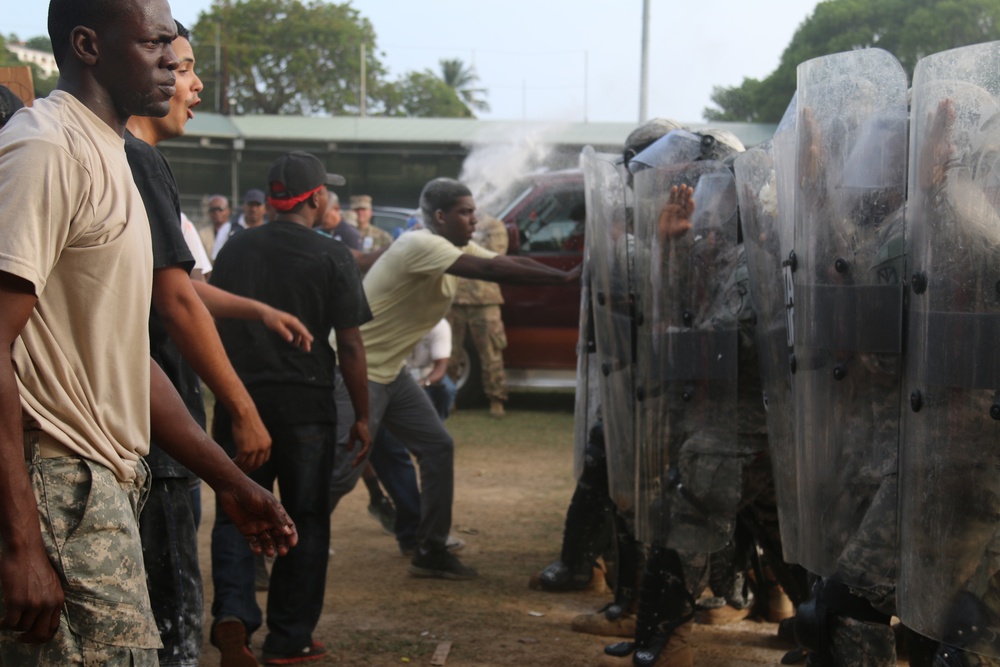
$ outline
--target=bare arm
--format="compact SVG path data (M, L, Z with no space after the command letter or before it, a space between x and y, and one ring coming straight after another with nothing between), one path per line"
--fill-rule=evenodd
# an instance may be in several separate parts
M3 547L0 557L0 582L5 609L0 628L22 632L18 640L30 643L45 643L56 633L64 600L64 594L59 580L48 559L42 538L37 507L24 459L21 404L10 351L15 340L24 328L37 301L32 284L0 271L0 341L9 353L0 356L0 537Z
M446 273L460 277L517 285L548 285L569 284L579 281L582 265L568 272L553 268L525 257L509 256L498 256L491 259L464 254L447 269Z
M295 526L276 499L267 491L244 475L217 444L209 437L191 417L177 392L158 365L150 361L150 412L152 436L164 451L194 472L211 486L224 509L247 540L255 553L263 552L269 555L284 554L298 542Z
M153 285L153 302L169 334L186 360L211 389L220 403L226 407L233 419L233 437L237 449L236 464L244 471L254 470L269 459L271 440L249 395L229 361L223 347L211 315L199 298L187 273L177 266L155 270Z
M424 380L424 386L429 386L439 383L445 376L447 370L449 359L445 358L443 359L436 359L432 362L434 364L430 373Z
M355 420L351 427L347 450L352 451L356 442L361 442L361 448L355 456L353 465L357 466L363 460L371 445L371 437L368 426L369 416L369 398L366 360L364 347L359 328L335 330L338 357L340 370L350 397L355 416Z
M352 249L350 251L357 263L360 270L364 272L368 271L375 262L388 248L384 248L373 252L367 253Z
M227 318L251 320L258 320L288 342L309 352L314 338L305 326L297 317L256 300L236 295L202 281L196 281L192 275L192 286L212 316L216 318Z

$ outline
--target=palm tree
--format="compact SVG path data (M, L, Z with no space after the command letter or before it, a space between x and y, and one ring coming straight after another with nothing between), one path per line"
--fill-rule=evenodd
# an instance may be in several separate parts
M441 71L441 78L447 86L453 89L462 101L473 110L488 112L490 108L489 104L479 96L487 93L486 89L473 87L478 83L479 79L474 67L467 67L462 59L440 59Z

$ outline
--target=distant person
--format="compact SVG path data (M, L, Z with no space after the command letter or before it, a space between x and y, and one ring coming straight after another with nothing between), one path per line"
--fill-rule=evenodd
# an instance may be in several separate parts
M220 194L214 194L209 197L206 203L207 207L207 214L211 226L201 230L200 234L205 247L209 251L210 257L214 255L214 248L219 232L223 226L229 224L232 213L228 198Z
M357 217L357 228L362 240L362 252L368 253L382 251L391 245L393 240L389 233L372 224L372 198L368 195L357 195L350 198L351 209Z
M501 418L505 416L504 406L508 396L503 354L507 341L500 306L504 301L499 285L494 282L460 279L454 301L448 317L452 332L452 354L449 366L453 378L458 375L460 354L463 349L467 332L471 338L479 358L484 392L490 404L490 417ZM481 246L500 255L505 255L508 247L508 234L503 222L493 216L484 216L473 237Z
M212 277L213 285L296 313L312 331L334 332L336 353L324 337L307 352L286 346L258 323L225 319L218 322L219 333L237 371L253 397L273 439L270 459L249 475L266 489L279 484L287 511L297 520L302 539L297 547L273 563L267 599L268 633L263 642L264 664L293 664L326 656L327 650L311 636L322 613L330 541L329 490L338 424L357 447L349 459L366 456L370 445L365 352L358 327L371 318L356 263L344 244L316 233L328 206L326 184L338 184L314 155L293 151L278 158L267 173L270 201L279 214L274 222L246 230L233 237L217 258ZM255 565L251 552L238 542L235 524L218 512L212 536L213 637L222 652L222 665L243 665L245 642L263 621L255 596ZM232 415L222 406L217 406L214 426L224 448L233 451ZM337 412L334 402L334 374L338 359L349 410Z
M403 234L374 264L364 280L365 292L375 318L361 328L367 354L371 433L383 424L410 449L420 462L421 518L409 571L414 576L463 580L479 576L475 569L465 566L445 546L451 529L454 488L454 444L429 399L405 367L405 360L419 340L441 320L450 308L458 276L523 284L566 284L579 280L580 269L565 273L529 259L498 256L470 241L476 223L475 203L467 186L451 179L438 178L425 185L420 200L426 229ZM351 440L343 426L338 432L337 465L330 492L334 505L353 488L363 468L352 467ZM337 415L350 415L351 408L345 388L338 384Z
M353 251L361 251L362 247L361 237L357 229L345 222L338 196L334 191L328 189L329 206L319 230L342 242Z
M244 195L241 216L234 222L226 222L218 230L212 252L212 259L215 260L222 248L231 237L242 230L259 226L265 223L265 195L261 189L250 189Z

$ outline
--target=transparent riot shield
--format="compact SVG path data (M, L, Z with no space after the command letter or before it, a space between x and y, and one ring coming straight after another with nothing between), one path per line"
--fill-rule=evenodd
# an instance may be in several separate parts
M861 50L814 59L799 65L796 133L793 325L794 419L801 517L799 563L825 578L837 574L847 584L864 588L893 583L896 557L896 511L902 340L903 208L905 188L907 126L906 75L894 57L881 50Z
M910 282L904 416L904 444L900 452L900 569L897 591L898 615L915 631L968 651L1000 658L1000 275L1000 68L1000 42L942 52L919 61L915 71L912 101L912 132L907 210L909 237Z
M702 158L706 142L710 148L714 143L714 138L700 136L685 130L673 130L648 146L630 161L630 170L639 171L650 168L656 168L693 162Z
M581 162L585 177L586 219L586 235L590 250L589 261L591 301L601 406L608 466L609 490L612 500L621 511L631 511L634 502L635 470L634 445L634 390L633 307L630 248L633 244L625 202L625 187L620 168L615 162L615 156L598 154L589 146L584 149Z
M579 327L577 350L577 365L574 413L574 476L579 481L584 469L584 461L590 428L598 418L600 409L598 369L599 365L596 360L596 345L590 301L590 276L589 259L590 249L585 236L582 270Z
M782 263L790 251L792 240L792 228L782 228L778 212L777 184L772 143L768 142L738 157L734 164L741 221L749 275L750 293L757 319L756 330L758 357L766 411L767 431L775 488L784 559L788 562L795 562L799 527L797 475L792 422L791 372L786 313L786 293ZM790 223L790 215L784 219Z
M742 487L743 458L737 444L737 313L742 296L735 287L735 276L743 256L738 246L735 182L729 170L718 162L697 162L637 171L634 176L636 218L637 332L637 537L644 542L685 550L710 553L723 547L731 536ZM694 209L690 230L677 232L672 188L683 185L694 187Z

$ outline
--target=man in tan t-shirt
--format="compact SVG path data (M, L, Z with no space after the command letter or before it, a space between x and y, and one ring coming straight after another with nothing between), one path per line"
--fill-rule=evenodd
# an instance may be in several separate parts
M526 258L498 256L470 241L476 223L475 204L468 187L452 179L440 178L427 183L421 195L421 208L426 229L402 234L374 264L364 279L364 288L374 319L361 327L368 364L370 431L375 434L382 423L419 459L422 496L418 544L410 565L411 575L459 580L479 576L473 568L467 567L445 548L450 528L454 485L454 444L427 397L403 364L419 340L445 316L454 298L459 277L523 284L560 284L579 280L580 271L563 272ZM345 430L338 433L338 462L331 491L334 504L354 487L363 467L347 453L352 446ZM342 384L338 388L337 416L350 414L350 403Z
M125 123L132 114L162 115L168 112L178 60L171 46L177 33L166 0L110 0L99 5L75 0L51 0L49 30L60 73L59 87L48 97L16 115L0 135L0 340L10 355L0 355L0 598L0 664L155 664L159 636L149 608L136 517L147 475L142 459L152 434L169 454L207 481L254 549L285 554L298 538L275 498L247 479L191 418L176 392L150 358L147 328L152 273L149 225L123 151Z

